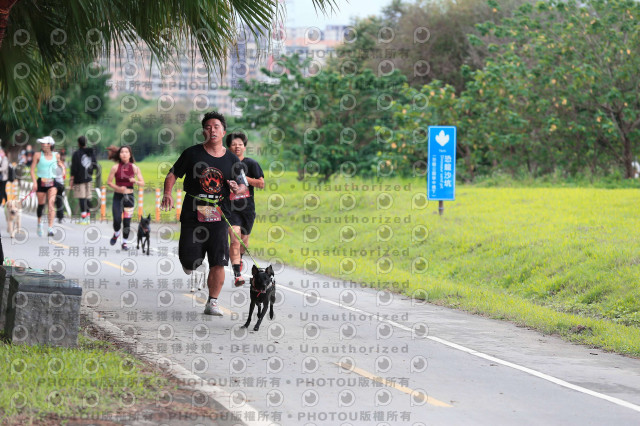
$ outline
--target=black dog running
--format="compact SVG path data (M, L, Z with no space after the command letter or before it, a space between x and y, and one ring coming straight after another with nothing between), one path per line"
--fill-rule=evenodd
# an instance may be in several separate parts
M146 218L142 217L139 224L137 235L137 249L139 249L142 241L142 249L143 255L145 252L145 243L147 248L146 254L149 255L150 247L150 224L151 218L150 213Z
M258 320L253 330L257 332L264 317L269 307L269 316L271 320L274 318L273 304L275 303L276 293L274 273L271 265L264 269L259 268L254 265L252 268L252 277L250 280L251 287L250 292L250 298L251 300L249 313L247 321L242 327L248 329L255 306L258 305L258 313L257 311Z

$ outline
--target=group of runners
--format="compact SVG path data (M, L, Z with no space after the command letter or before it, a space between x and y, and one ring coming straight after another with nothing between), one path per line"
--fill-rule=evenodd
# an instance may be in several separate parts
M206 255L209 266L207 281L209 295L204 314L222 316L217 299L221 291L225 277L224 267L231 260L234 276L234 285L238 287L244 284L241 272L243 264L242 257L248 244L255 217L254 188L264 188L264 174L256 160L245 157L247 138L243 133L226 133L226 122L224 116L216 112L208 112L202 120L204 142L190 147L184 150L165 178L161 208L166 211L174 208L172 190L177 179L184 178L184 190L186 195L180 216L181 228L179 243L179 259L185 273L189 275L200 266ZM222 144L226 141L227 148Z
M206 114L202 120L204 142L190 147L183 151L165 178L161 209L167 211L175 207L172 191L177 179L184 178L185 197L180 217L179 259L185 273L189 275L202 264L206 256L210 267L207 280L209 295L204 314L222 316L217 300L224 282L225 275L224 268L231 259L234 286L240 287L245 283L242 275L243 259L255 219L254 188L264 188L264 174L258 162L245 156L248 140L244 133L226 133L226 121L223 115L213 111ZM144 187L144 179L140 168L136 165L131 146L109 148L109 158L115 162L108 175L107 184L114 192L112 207L114 233L109 243L114 246L121 237L121 249L126 250L135 205L134 186ZM33 190L37 195L38 235L44 236L43 211L48 202L48 235L52 237L57 190L54 182L56 177L67 172L58 152L53 151L55 141L51 136L38 139L42 151L34 153L31 168ZM95 153L86 147L86 138L79 137L77 150L72 157L70 183L79 202L81 213L80 223L89 223L90 217L89 201L91 197L91 173L96 166Z

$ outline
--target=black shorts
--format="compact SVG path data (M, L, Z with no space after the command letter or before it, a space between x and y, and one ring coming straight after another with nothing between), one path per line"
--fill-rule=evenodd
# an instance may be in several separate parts
M35 192L47 193L49 189L54 188L56 188L55 182L52 178L53 185L48 187L43 187L42 185L41 178L38 178L37 181L37 191Z
M250 235L253 226L255 221L256 215L255 211L233 211L228 215L229 223L233 226L240 226L242 235Z
M227 266L229 257L228 226L224 221L213 223L182 223L179 241L179 247L178 254L181 265L186 269L193 270L201 265L206 254L210 268L211 266Z

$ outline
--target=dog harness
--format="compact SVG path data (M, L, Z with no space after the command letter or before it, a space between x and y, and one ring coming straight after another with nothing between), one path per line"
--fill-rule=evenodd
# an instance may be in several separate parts
M267 293L268 290L275 286L275 279L272 277L268 286L263 290L258 291L255 287L254 284L254 279L252 276L250 280L251 288L251 289L258 293L257 296L258 297L263 293Z

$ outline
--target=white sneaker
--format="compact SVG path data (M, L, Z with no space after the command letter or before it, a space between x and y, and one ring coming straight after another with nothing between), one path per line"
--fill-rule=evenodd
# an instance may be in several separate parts
M219 316L223 316L223 314L218 305L217 300L212 299L206 303L205 307L204 314L209 315Z

